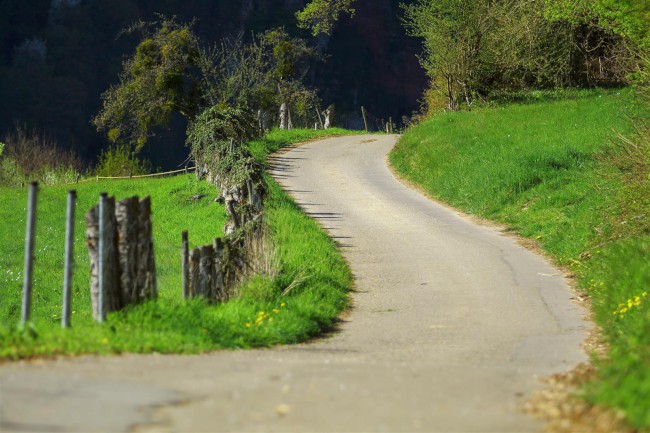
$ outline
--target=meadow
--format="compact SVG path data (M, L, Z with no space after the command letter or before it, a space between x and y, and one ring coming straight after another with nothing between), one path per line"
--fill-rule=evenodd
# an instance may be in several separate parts
M611 348L605 357L594 357L598 377L581 391L592 402L623 410L631 427L650 428L650 265L650 205L648 165L634 155L621 137L630 136L634 118L645 114L628 89L583 91L539 97L517 103L483 108L470 112L440 114L408 130L390 156L390 163L400 175L423 188L428 194L469 214L499 222L512 231L533 241L560 266L570 271L576 278L578 286L591 300L595 320L601 331L601 339Z
M25 188L0 188L0 217L3 223L0 239L0 360L63 354L136 352L143 353L196 353L220 349L248 348L300 342L334 328L339 313L347 307L352 278L347 266L328 236L294 204L273 180L267 177L270 192L266 202L266 212L277 275L272 278L256 276L239 288L229 302L212 306L202 299L181 300L181 231L189 230L190 248L208 243L221 235L226 216L223 206L215 202L218 190L189 174L174 177L124 180L99 180L70 185L43 186L39 194L35 248L34 281L31 321L22 329L19 325L21 307L24 236L27 198ZM99 192L107 192L118 200L135 195L151 195L152 202L155 252L159 293L158 299L111 314L104 325L93 323L89 291L89 260L85 242L84 214L98 202ZM72 329L61 329L61 319L66 193L69 188L76 188L78 197L75 225L75 271L73 284ZM319 131L296 131L287 132L274 131L251 145L262 162L271 151L286 145L326 135L347 133L341 130Z

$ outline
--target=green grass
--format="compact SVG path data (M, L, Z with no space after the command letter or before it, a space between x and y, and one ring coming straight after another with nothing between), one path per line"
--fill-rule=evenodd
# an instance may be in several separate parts
M631 172L623 172L616 160L621 157L621 149L615 145L617 133L630 134L631 128L630 115L641 115L628 90L616 91L584 91L565 99L540 100L526 104L513 104L467 112L441 114L413 128L406 133L390 156L390 162L399 174L422 187L434 197L472 214L502 223L522 236L537 240L543 249L561 265L569 267L577 277L580 285L592 298L595 318L611 348L608 359L598 360L599 376L586 390L586 398L594 402L623 409L632 427L648 429L650 423L650 298L642 294L650 291L650 203L647 172L641 173L642 182L631 182ZM622 316L613 312L629 308ZM628 307L628 299L636 306Z
M75 244L75 274L73 286L72 329L60 330L62 272L66 186L43 187L39 195L33 304L30 324L23 331L17 326L20 316L26 197L25 189L0 188L0 215L5 229L0 233L0 358L13 359L40 355L126 352L195 353L224 348L247 348L303 341L332 328L338 315L348 305L347 293L351 286L351 274L333 243L314 221L305 216L287 195L269 178L270 192L266 211L272 238L279 253L280 271L276 279L255 278L240 289L240 296L223 305L209 305L203 300L182 301L180 283L180 238L182 230L189 230L191 247L210 243L213 238L222 235L225 213L223 207L213 202L218 192L203 182L197 182L192 175L144 180L91 182L77 185L78 197ZM159 299L109 315L106 325L98 325L92 321L89 292L89 262L84 240L83 216L98 200L99 193L105 191L119 199L135 195L151 195L159 295ZM266 138L255 143L257 156L262 159L272 150L284 145L323 135L322 131L295 131L290 134L273 132ZM285 296L280 295L291 283L294 288ZM199 193L207 195L197 201L190 198Z

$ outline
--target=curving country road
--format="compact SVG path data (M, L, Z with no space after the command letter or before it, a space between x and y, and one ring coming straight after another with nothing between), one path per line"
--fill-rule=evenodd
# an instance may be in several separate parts
M129 355L111 358L84 357L70 360L7 364L0 368L0 431L134 431L138 432L243 431L338 431L515 432L539 431L542 425L517 410L522 401L539 386L539 377L568 369L587 358L580 346L590 325L582 320L583 310L571 302L571 294L561 274L540 257L528 251L494 228L479 226L397 182L386 166L386 157L397 137L376 135L333 138L300 146L273 158L273 175L304 209L321 223L338 243L357 279L352 312L346 315L339 333L309 344L266 350L223 352L191 357Z

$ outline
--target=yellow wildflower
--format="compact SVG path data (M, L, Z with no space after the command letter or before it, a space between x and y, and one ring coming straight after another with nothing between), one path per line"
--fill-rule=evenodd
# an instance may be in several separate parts
M108 339L106 338L104 338L100 341L104 344L107 344L108 343Z

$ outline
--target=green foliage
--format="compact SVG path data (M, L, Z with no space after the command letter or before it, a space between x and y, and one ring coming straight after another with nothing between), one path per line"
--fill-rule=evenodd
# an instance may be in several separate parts
M447 99L449 110L456 110L461 97L471 98L476 86L472 81L480 67L481 42L483 35L487 30L487 2L480 0L464 1L460 0L424 1L405 6L405 23L410 35L424 38L424 54L420 60L432 81L432 87L441 90Z
M99 161L95 170L97 176L108 177L143 175L151 172L151 164L145 160L141 160L131 146L124 144L117 144L103 150L99 157Z
M234 82L239 84L241 88L238 93L243 96L236 97L236 105L245 105L254 110L262 109L276 111L282 103L286 103L293 107L304 103L317 103L318 99L315 91L308 88L303 84L303 80L307 74L311 63L320 58L318 52L307 44L303 39L290 37L284 28L277 28L265 32L256 37L255 42L241 47L240 61L241 66L224 75L229 76L225 81L229 83Z
M641 429L650 427L647 404L650 394L650 303L644 293L650 292L650 269L647 265L650 254L650 155L647 135L630 135L634 128L630 118L647 116L647 108L635 107L630 89L620 92L608 91L573 92L565 99L533 95L523 104L484 108L471 113L448 113L437 116L408 131L390 156L390 161L399 173L427 190L430 194L467 212L498 221L523 236L536 240L556 261L572 270L581 286L591 298L595 319L610 347L606 358L598 360L598 378L587 386L586 397L594 402L623 410L632 426ZM615 141L612 130L627 138Z
M144 38L137 47L133 56L124 63L119 85L111 87L103 96L103 109L93 120L98 129L106 131L112 142L134 145L137 151L141 149L153 133L154 129L167 124L173 113L179 113L189 119L193 118L204 104L204 97L207 93L205 75L205 56L199 45L198 39L192 31L191 26L178 23L172 19L164 19L159 23L148 24L140 22L128 31L144 33Z
M646 48L650 48L650 27L648 23L650 18L650 6L647 1L638 0L545 0L547 5L547 17L552 20L569 20L575 24L596 23L601 27L609 29L627 38L634 43Z
M23 172L18 164L15 159L6 157L0 159L0 185L4 186L13 187L22 186L25 182L25 176Z
M310 109L317 99L315 92L306 88L302 83L310 61L317 57L317 52L300 39L290 37L283 28L272 30L259 35L251 44L245 44L242 39L224 39L221 44L210 49L201 48L199 39L192 31L191 26L179 24L173 20L164 20L159 23L140 23L129 31L144 33L144 38L138 45L132 58L125 62L120 84L111 88L104 96L104 107L94 120L95 125L106 132L111 142L135 145L136 151L140 150L157 127L168 124L173 113L180 113L191 122L207 108L230 106L252 111L276 109L284 102L300 107L308 105ZM229 137L239 140L239 136Z
M489 99L495 92L514 91L531 89L620 84L624 82L626 73L634 69L627 56L622 54L626 48L622 33L617 34L610 29L596 26L589 22L559 18L564 13L552 8L553 0L546 2L532 2L524 0L497 2L482 0L463 1L457 0L420 0L413 4L405 5L405 25L411 35L423 38L424 50L421 61L431 80L425 99L431 112L439 108L441 97L447 98L447 109L455 111L464 103L470 108L475 100ZM566 0L566 3L574 3L581 0Z
M353 16L355 12L351 5L356 0L312 0L304 9L296 14L299 27L311 30L313 35L324 34L330 34L335 23L343 12L344 13Z
M257 177L256 163L243 146L248 141L259 136L259 132L254 117L251 112L245 109L225 107L213 107L203 112L188 128L187 144L191 147L191 154L197 165L219 180L222 188L245 184L246 180Z

